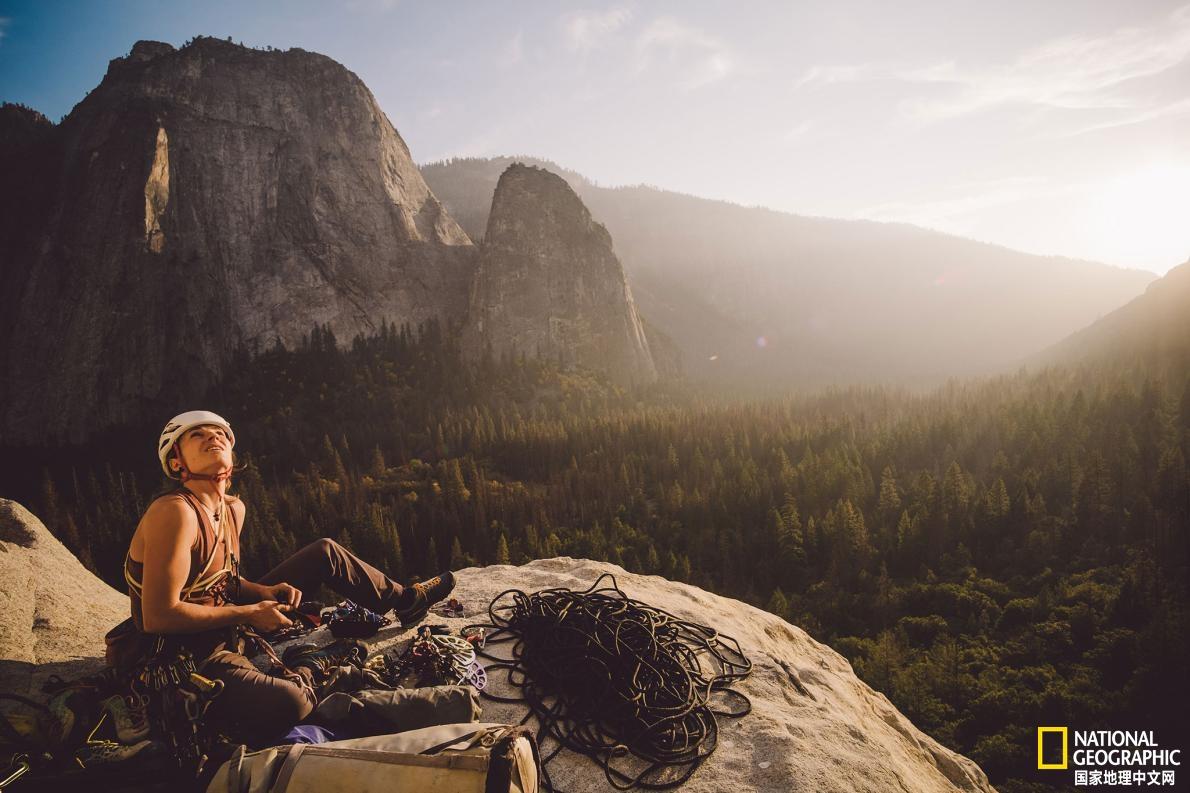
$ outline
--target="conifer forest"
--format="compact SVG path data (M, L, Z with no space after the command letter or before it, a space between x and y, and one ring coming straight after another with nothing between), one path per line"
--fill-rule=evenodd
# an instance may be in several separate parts
M441 570L567 556L606 560L631 570L683 581L766 608L843 653L863 680L884 694L920 729L979 763L1000 791L1034 790L1020 774L1019 750L1043 724L1139 725L1183 735L1187 692L1187 527L1190 522L1190 383L1185 366L1053 368L949 385L926 393L862 386L798 395L713 393L674 381L628 392L593 374L534 359L506 359L463 365L449 329L434 325L392 327L343 343L319 326L295 349L244 350L201 406L227 416L235 430L239 469L232 488L249 506L242 539L244 572L251 579L316 537L331 536L401 579L430 576ZM152 450L162 421L186 403L103 435L83 448L3 449L5 482L87 566L120 590L127 542L149 501L168 487Z

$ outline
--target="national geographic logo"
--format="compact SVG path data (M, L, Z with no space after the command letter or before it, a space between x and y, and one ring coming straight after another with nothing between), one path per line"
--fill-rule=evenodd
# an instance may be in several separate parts
M1176 771L1180 764L1181 748L1160 748L1153 730L1071 730L1066 726L1037 727L1037 768L1041 771L1065 770L1073 768L1074 786L1130 786L1143 785L1176 786Z
M1064 770L1068 768L1068 727L1037 727L1037 769L1042 770Z

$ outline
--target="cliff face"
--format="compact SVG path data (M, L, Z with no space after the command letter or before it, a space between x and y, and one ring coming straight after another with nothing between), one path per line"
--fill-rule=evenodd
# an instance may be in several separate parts
M625 384L654 382L657 370L621 264L613 250L611 237L603 226L593 221L585 206L563 179L543 169L514 164L501 175L493 200L479 266L470 300L470 312L463 336L464 353L479 358L488 344L497 359L504 353L539 356L605 371L615 380Z
M458 571L455 597L464 605L463 617L448 617L435 613L431 620L448 625L452 633L467 624L487 621L490 601L511 588L531 592L557 587L585 590L603 573L612 573L626 595L734 637L754 665L750 676L732 686L751 700L752 712L740 719L719 719L718 748L680 789L686 793L725 791L880 793L887 791L994 793L984 773L972 760L951 751L920 731L883 696L859 680L844 657L784 620L745 604L655 576L634 575L612 564L568 558L536 560L523 566L492 566ZM69 679L95 670L103 654L103 632L128 614L128 599L88 573L34 516L14 502L0 499L0 639L0 688L32 697L50 672ZM603 770L585 756L563 751L550 765L551 775L577 793L609 790ZM415 630L392 626L366 641L371 653L403 651ZM525 714L524 704L483 701L483 721L517 723ZM502 672L491 672L487 691L498 696L517 696ZM322 628L296 642L327 643L333 638Z
M50 191L45 175L53 161L54 125L43 115L27 107L7 103L0 105L0 375L4 372L4 353L8 348L8 339L11 333L17 294L26 277L30 257L23 254L31 245L31 230L38 226ZM0 376L0 401L1 407L7 378Z
M462 321L475 264L474 246L428 189L400 137L358 77L327 57L298 50L262 52L207 38L177 50L165 43L139 42L128 57L113 60L103 81L52 133L52 148L34 182L46 188L21 239L5 234L4 360L1 435L8 442L82 439L96 429L150 410L165 413L190 406L218 375L237 345L293 344L316 323L327 323L341 340L378 327L381 322ZM5 179L5 201L11 201L16 186Z

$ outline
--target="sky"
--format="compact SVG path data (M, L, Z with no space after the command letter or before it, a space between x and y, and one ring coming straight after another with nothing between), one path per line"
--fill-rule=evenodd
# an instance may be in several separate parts
M1082 258L1161 273L1190 258L1190 2L1154 0L1011 0L748 2L413 2L406 0L179 2L140 0L77 2L0 0L0 100L29 104L57 122L101 80L109 60L127 53L138 38L181 44L197 34L227 37L251 46L298 47L330 55L364 79L420 164L458 156L530 155L550 159L603 185L639 184L807 215L905 222L1034 253Z

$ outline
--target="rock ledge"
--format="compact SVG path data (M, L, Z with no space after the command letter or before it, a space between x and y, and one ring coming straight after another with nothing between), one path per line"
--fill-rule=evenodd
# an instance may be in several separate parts
M586 589L603 573L612 573L627 595L736 637L753 663L752 675L733 687L752 699L752 713L740 719L720 719L720 747L681 789L693 793L717 791L891 791L993 791L981 769L972 761L945 748L913 726L888 700L858 679L846 659L799 628L754 607L664 578L633 574L611 564L568 558L552 558L516 565L459 570L455 596L465 605L463 618L428 617L455 630L465 624L486 621L489 602L508 588L530 592L553 587ZM0 501L0 688L22 694L32 690L51 672L67 677L92 671L102 657L104 632L127 615L128 599L90 574L33 515L14 501ZM554 780L573 793L610 790L601 770L584 756L562 754L550 766ZM524 714L523 706L484 701L484 720L518 722ZM413 630L386 629L369 642L372 652L387 650L411 637ZM323 628L301 641L330 639ZM499 674L489 684L500 694Z

